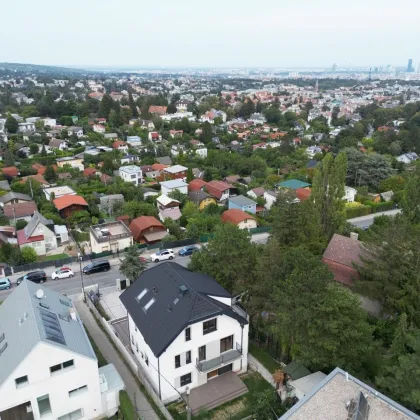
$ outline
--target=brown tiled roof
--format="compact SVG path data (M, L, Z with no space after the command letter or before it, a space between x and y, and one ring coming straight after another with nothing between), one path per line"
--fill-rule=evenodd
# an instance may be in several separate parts
M97 170L96 168L86 168L85 170L84 168L83 175L88 177L93 176L96 174Z
M225 180L226 182L230 184L235 183L240 179L240 175L232 175L225 178Z
M20 182L23 183L25 183L28 179L32 179L42 184L47 184L47 182L44 177L44 176L40 174L35 174L37 175L31 175L21 178Z
M259 187L252 189L252 190L257 197L259 197L264 196L265 188L263 187Z
M135 240L138 240L142 235L143 231L152 227L161 228L157 230L166 230L163 224L153 216L140 216L140 217L133 219L129 226L129 228L132 233Z
M154 171L160 171L168 167L168 165L161 164L157 163L155 163L152 165L151 166Z
M119 147L120 146L124 146L127 144L124 141L118 140L116 141L112 144L113 149L114 148L115 149Z
M239 209L231 209L224 211L221 217L223 223L229 222L232 223L236 225L246 220L251 219L255 220L255 218L249 214Z
M189 183L188 190L191 192L198 191L202 189L203 187L207 185L208 184L204 181L200 179L194 179Z
M149 113L156 113L162 115L166 114L167 108L166 106L157 106L151 105L149 108Z
M88 203L86 202L84 198L78 195L64 195L64 196L54 199L53 202L58 211L68 207L72 205L77 205L84 206L88 207Z
M304 201L306 200L310 197L311 193L311 189L302 188L298 188L297 190L296 188L296 199L297 197L300 201Z
M211 181L207 183L206 188L208 193L213 196L219 199L220 199L224 191L225 191L231 188L232 187L228 184L224 182L220 181Z
M322 258L330 260L337 263L351 267L353 267L353 262L357 264L361 264L361 260L359 254L363 253L362 252L361 242L357 240L346 237L338 234L334 234L327 247Z
M19 173L18 169L14 166L9 166L11 167L5 167L1 169L2 173L6 175L13 176L18 176L19 174Z
M28 216L32 216L37 209L37 204L33 201L29 201L24 203L11 204L3 207L3 211L5 216L10 219L14 219L13 208L15 211L16 218L18 218Z

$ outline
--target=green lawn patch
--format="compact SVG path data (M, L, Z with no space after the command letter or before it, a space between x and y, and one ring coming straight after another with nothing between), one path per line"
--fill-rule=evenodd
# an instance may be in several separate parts
M252 343L250 343L249 348L249 353L257 359L269 372L273 373L278 369L280 368L280 364L274 360L270 354L264 349L259 347Z
M70 258L70 256L68 254L64 253L60 254L58 254L47 256L43 256L39 258L39 261L52 261L62 259Z
M248 388L249 392L242 396L226 403L212 410L198 414L193 416L194 420L219 420L223 419L236 420L240 420L252 414L252 409L261 391L271 390L274 394L277 391L258 373L254 372L241 375L241 378ZM186 420L187 416L184 402L177 402L166 406L175 420ZM273 407L274 410L279 418L286 410L279 400Z
M86 332L91 344L95 354L98 360L98 367L100 367L104 366L108 364L107 360L105 358L98 347L87 329L85 325L85 328Z
M126 391L120 391L119 395L120 399L120 411L124 417L121 417L125 420L137 420L138 418L134 407Z

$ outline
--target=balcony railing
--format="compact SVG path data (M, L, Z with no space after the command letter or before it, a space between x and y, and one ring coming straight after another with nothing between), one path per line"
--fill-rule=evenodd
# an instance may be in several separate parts
M229 364L229 363L242 357L242 347L236 342L236 348L230 350L223 353L219 356L215 358L208 360L199 361L197 357L196 366L199 371L203 373L216 369L223 365Z
M131 232L125 232L120 234L108 235L103 235L99 236L97 232L96 232L91 226L90 231L93 235L94 236L97 243L107 242L111 241L115 241L120 239L127 238L132 236Z

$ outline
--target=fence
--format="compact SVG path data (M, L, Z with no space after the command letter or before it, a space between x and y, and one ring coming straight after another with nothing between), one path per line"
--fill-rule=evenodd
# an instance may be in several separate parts
M265 332L260 330L256 325L250 324L249 333L249 340L257 346L264 349L274 360L280 363L288 363L289 361L286 355L283 354L281 350L281 342L275 338L273 334L268 334Z
M174 420L172 416L164 405L161 399L160 399L152 385L147 381L147 377L141 366L136 363L124 345L115 333L112 327L100 314L93 303L90 300L88 295L86 299L87 306L91 309L94 315L104 328L108 335L116 346L130 367L132 372L139 380L146 389L148 394L153 400L167 420Z

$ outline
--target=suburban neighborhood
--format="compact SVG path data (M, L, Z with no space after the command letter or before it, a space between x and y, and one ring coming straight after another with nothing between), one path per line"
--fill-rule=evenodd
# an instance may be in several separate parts
M219 71L130 72L58 69L1 63L0 72L0 420L150 419L185 420L355 419L372 420L420 419L418 364L420 360L420 295L418 263L420 256L420 73L385 67L367 71L327 69L323 72Z

